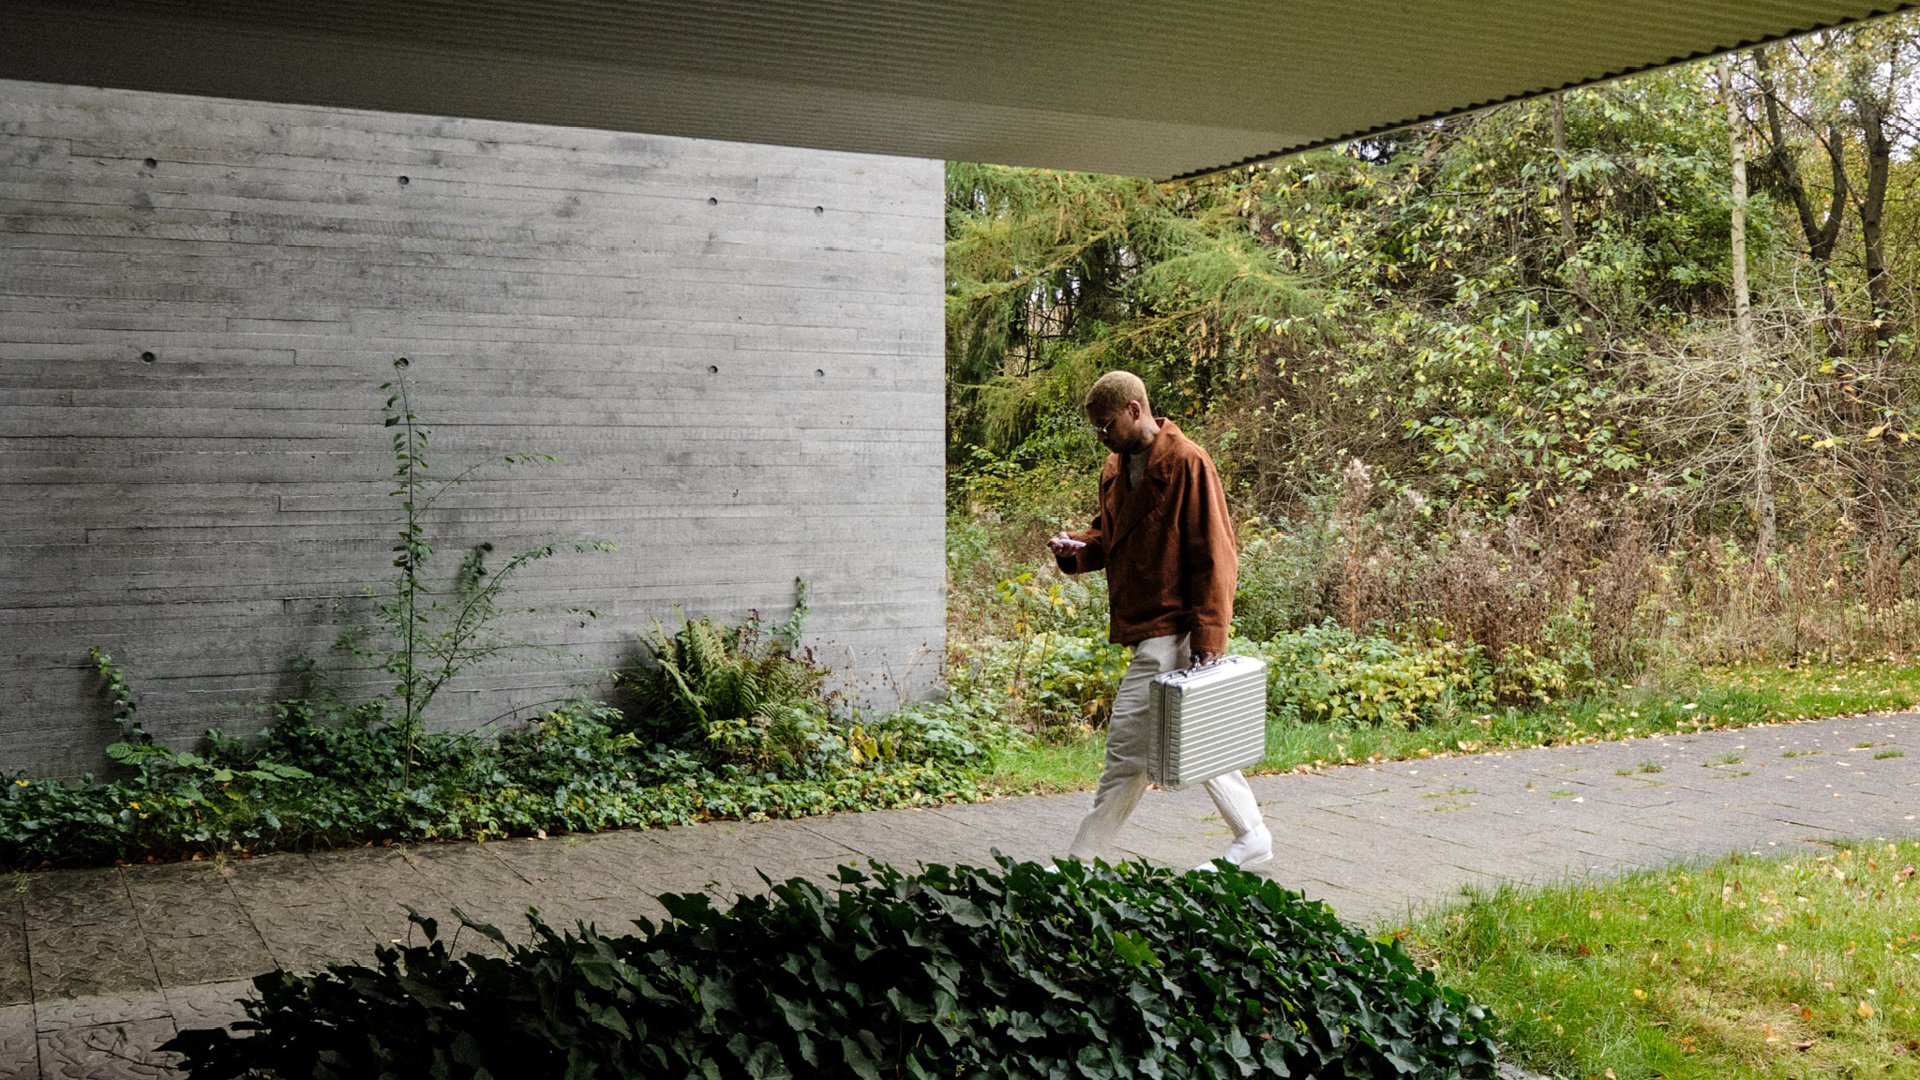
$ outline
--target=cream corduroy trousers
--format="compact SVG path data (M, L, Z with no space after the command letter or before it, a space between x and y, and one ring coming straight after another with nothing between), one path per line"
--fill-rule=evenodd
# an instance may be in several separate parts
M1135 646L1133 657L1116 694L1111 714L1104 767L1091 811L1083 821L1069 850L1070 857L1083 860L1106 856L1116 836L1149 785L1148 763L1153 732L1149 717L1150 682L1156 675L1187 666L1190 656L1188 635L1152 637ZM1244 776L1236 771L1204 783L1223 819L1239 838L1261 825L1263 816Z

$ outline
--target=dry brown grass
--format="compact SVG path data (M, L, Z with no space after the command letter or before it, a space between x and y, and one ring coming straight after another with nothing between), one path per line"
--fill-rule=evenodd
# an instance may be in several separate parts
M1327 614L1359 633L1384 629L1403 636L1439 631L1477 643L1495 661L1517 650L1546 657L1575 639L1601 674L1633 679L1666 657L1696 664L1762 661L1843 660L1920 651L1920 567L1897 535L1865 536L1846 528L1823 537L1797 538L1763 562L1736 540L1705 536L1607 499L1575 500L1550 509L1495 519L1456 512L1430 513L1415 496L1380 497L1366 467L1356 460L1344 472L1334 522L1338 540L1322 575L1333 584Z

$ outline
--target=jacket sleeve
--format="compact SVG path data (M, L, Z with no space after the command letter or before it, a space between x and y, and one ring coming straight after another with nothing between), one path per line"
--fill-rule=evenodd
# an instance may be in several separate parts
M1097 500L1097 507L1092 523L1088 529L1067 534L1070 538L1082 541L1086 546L1068 555L1056 555L1056 563L1063 573L1076 574L1104 569L1107 563L1104 535L1108 525L1106 510L1107 505L1108 477L1103 469Z
M1106 553L1102 538L1103 519L1098 515L1089 529L1067 534L1070 538L1084 542L1086 546L1068 555L1056 555L1056 562L1062 571L1069 574L1075 574L1100 570L1106 566Z
M1180 555L1183 599L1187 610L1193 652L1225 653L1233 612L1233 603L1237 580L1237 545L1219 478L1211 460L1202 454L1186 465L1184 478L1186 490L1180 503L1181 550Z

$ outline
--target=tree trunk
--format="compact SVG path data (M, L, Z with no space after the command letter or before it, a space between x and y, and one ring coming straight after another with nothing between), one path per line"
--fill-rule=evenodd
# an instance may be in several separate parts
M1833 278L1832 259L1842 226L1850 192L1842 138L1838 129L1829 123L1823 143L1828 157L1831 185L1824 217L1816 215L1812 194L1800 172L1797 155L1788 139L1782 119L1783 108L1765 48L1753 51L1755 70L1770 139L1766 175L1789 197L1802 229L1810 259L1818 275L1827 356L1837 358L1846 356L1847 341Z
M1565 125L1564 91L1551 96L1552 135L1557 167L1556 199L1563 264L1574 264L1578 249L1578 240L1575 226L1568 161L1569 153ZM1601 343L1596 320L1600 312L1593 301L1586 267L1575 264L1568 281L1580 309L1580 328L1590 353L1598 354Z
M1866 167L1864 187L1855 205L1861 228L1863 257L1871 316L1873 356L1866 370L1872 373L1865 397L1867 409L1882 409L1895 398L1897 382L1893 344L1895 320L1891 276L1886 263L1883 230L1883 216L1890 172L1891 144L1886 129L1892 86L1884 98L1873 85L1870 72L1857 73L1852 94L1863 139L1862 148ZM1879 532L1899 516L1891 501L1890 462L1878 443L1864 448L1867 494L1872 517L1865 523L1871 532Z
M1894 332L1892 281L1886 264L1882 223L1891 164L1891 143L1885 129L1886 105L1870 88L1864 88L1857 101L1866 163L1866 184L1857 208L1862 234L1868 294L1872 310L1877 365L1884 371Z
M1721 56L1719 74L1728 114L1732 181L1732 215L1730 235L1733 301L1739 354L1737 364L1745 400L1754 473L1754 512L1756 524L1755 562L1764 563L1774 548L1776 525L1770 459L1763 404L1755 366L1755 349L1747 268L1746 230L1748 203L1747 165L1744 135L1744 111L1733 82L1730 58Z

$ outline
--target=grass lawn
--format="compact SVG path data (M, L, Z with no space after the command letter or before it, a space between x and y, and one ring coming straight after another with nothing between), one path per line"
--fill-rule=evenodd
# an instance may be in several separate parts
M1657 733L1684 732L1902 709L1920 704L1920 663L1903 659L1842 665L1804 664L1790 668L1756 665L1705 669L1675 685L1628 689L1611 698L1577 700L1541 707L1463 716L1451 722L1408 729L1392 727L1357 728L1338 724L1269 722L1266 759L1258 772L1277 772L1391 759L1620 739ZM1091 789L1098 777L1103 757L1103 736L1064 745L1039 745L1000 752L984 781L986 789L1005 794Z
M1442 982L1457 987L1495 1012L1509 1056L1530 1068L1558 1077L1627 1080L1735 1080L1739 1078L1920 1077L1920 842L1874 841L1782 858L1733 857L1707 866L1638 872L1613 881L1534 890L1503 888L1429 917L1398 933L1413 955L1436 966Z

